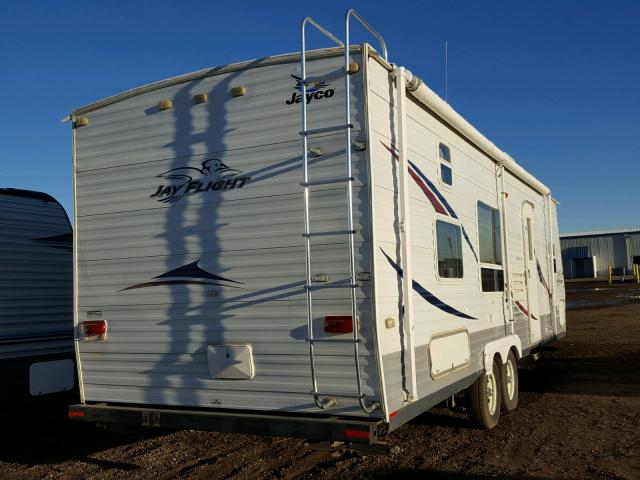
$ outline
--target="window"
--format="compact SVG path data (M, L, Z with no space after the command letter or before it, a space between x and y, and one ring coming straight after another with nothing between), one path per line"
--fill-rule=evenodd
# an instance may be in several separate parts
M479 242L480 262L489 264L502 265L501 240L500 216L498 210L482 203L478 201L478 220Z
M478 223L479 253L481 268L481 277L482 291L487 292L495 292L504 290L504 283L502 261L501 234L500 214L498 210L482 203L478 201Z
M442 143L439 143L439 149L440 171L441 181L445 184L451 186L453 181L451 161L451 157L449 147Z
M485 268L481 268L481 277L482 291L487 292L500 292L504 290L504 284L503 271L498 269Z
M462 246L461 241L461 227L441 220L436 220L437 249L438 263L438 270L440 278L463 278Z

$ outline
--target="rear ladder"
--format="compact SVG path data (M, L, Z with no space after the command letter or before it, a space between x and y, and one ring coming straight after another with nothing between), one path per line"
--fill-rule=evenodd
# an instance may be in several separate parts
M357 313L355 253L355 233L353 217L353 181L351 151L351 134L350 89L350 76L352 72L349 61L349 26L351 17L355 18L377 38L381 44L385 60L387 60L387 51L383 38L352 8L345 14L346 44L308 16L304 19L301 26L301 89L302 120L303 168L304 206L304 233L306 265L306 280L305 284L307 307L307 324L312 388L311 394L317 407L323 409L338 405L336 398L346 398L357 399L363 411L369 414L380 406L379 402L374 401L363 394L359 348L360 340ZM313 331L313 312L312 291L321 288L349 288L351 301L352 338L346 341L353 344L353 350L357 388L357 395L328 394L319 392L315 358L315 343L326 342L345 342L345 340L315 339ZM305 101L307 84L314 80L306 78L306 27L309 23L325 36L344 49L345 102L345 124L311 130L307 130L307 105ZM348 240L350 275L348 282L320 286L312 285L311 252L311 237L346 235ZM311 232L310 225L310 197L309 186L346 183L347 189L347 230ZM345 131L346 174L344 177L332 178L310 181L308 165L308 137L313 134L337 131Z

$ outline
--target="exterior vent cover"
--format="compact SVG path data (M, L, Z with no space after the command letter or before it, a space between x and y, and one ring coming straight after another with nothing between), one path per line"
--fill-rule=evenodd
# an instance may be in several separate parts
M231 380L245 380L254 378L255 372L251 344L239 345L219 344L207 346L207 358L209 371L209 375L214 379Z

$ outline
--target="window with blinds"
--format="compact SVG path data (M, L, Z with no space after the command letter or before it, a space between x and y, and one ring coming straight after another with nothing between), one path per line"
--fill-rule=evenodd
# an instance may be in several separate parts
M486 292L504 291L504 282L502 260L501 229L499 210L491 207L481 202L478 202L478 227L479 249L479 256L481 267L481 278L482 290Z

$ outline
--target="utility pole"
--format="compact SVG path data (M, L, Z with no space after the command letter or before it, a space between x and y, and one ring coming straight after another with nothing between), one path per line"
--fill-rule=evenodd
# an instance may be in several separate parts
M449 41L445 40L445 102L449 103L448 102L448 42Z

